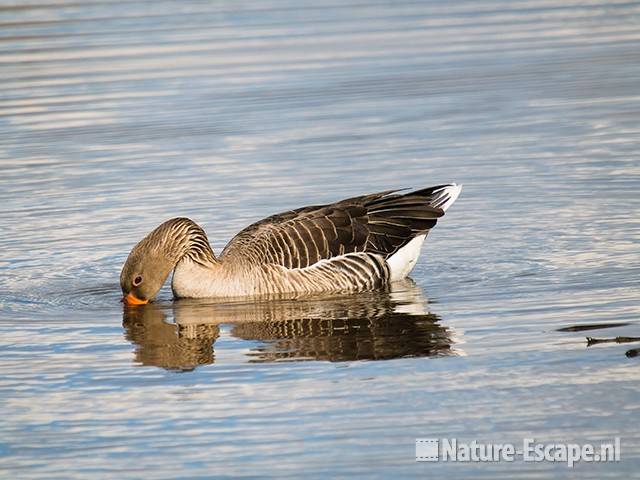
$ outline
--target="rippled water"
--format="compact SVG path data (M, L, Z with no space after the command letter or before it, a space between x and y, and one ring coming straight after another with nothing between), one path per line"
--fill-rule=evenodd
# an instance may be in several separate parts
M0 474L9 478L151 478L229 476L325 476L487 478L632 477L640 463L638 342L597 341L640 336L640 4L620 1L313 2L104 1L0 1ZM119 301L118 272L132 245L160 222L175 215L189 216L206 228L217 252L242 226L278 211L389 188L426 186L451 181L465 184L462 196L430 235L411 281L387 292L323 299L241 302L173 301L167 287L155 305L127 310ZM519 443L524 436L547 442L599 442L621 437L620 463L578 464L573 470L560 463L415 463L416 437Z

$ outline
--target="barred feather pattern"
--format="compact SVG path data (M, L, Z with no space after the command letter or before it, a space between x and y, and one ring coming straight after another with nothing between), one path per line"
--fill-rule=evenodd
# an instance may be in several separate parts
M161 246L176 265L172 285L175 297L194 297L239 296L286 293L354 292L374 289L387 284L391 280L390 264L386 261L418 235L426 235L459 193L459 187L452 185L442 185L407 193L395 190L386 191L347 199L333 204L306 207L270 216L244 229L230 241L219 257L215 257L204 230L188 218L178 218L167 221L155 230L136 247L143 249Z
M189 218L179 217L168 220L159 226L137 245L132 252L146 252L156 250L161 250L167 258L176 263L180 260L187 258L200 265L205 266L214 264L216 260L206 234L203 229Z
M289 269L281 266L271 265L265 266L256 293L282 293L299 292L303 293L350 292L371 290L381 287L388 281L390 273L385 261L381 256L367 253L355 252L328 259L322 259L310 267Z
M246 228L237 235L222 252L221 259L231 258L255 264L275 264L290 269L305 268L322 260L349 253L362 252L377 254L386 259L395 253L417 235L429 231L444 213L442 209L430 203L434 192L446 186L440 186L399 195L396 191L387 191L349 199L330 205L306 207L269 217Z

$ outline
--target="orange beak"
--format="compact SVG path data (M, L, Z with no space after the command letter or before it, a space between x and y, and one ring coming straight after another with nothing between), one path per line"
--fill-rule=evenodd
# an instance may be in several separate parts
M139 299L136 297L131 293L130 293L123 297L123 302L128 305L140 305L147 304L149 300L143 300Z

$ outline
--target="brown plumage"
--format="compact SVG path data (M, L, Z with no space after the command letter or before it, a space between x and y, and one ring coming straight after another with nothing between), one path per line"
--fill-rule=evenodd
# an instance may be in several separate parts
M384 258L391 256L418 234L425 232L434 226L438 218L444 215L444 210L429 204L433 191L444 186L439 186L404 194L388 191L347 199L330 205L310 206L271 216L249 226L236 235L222 252L221 259L226 255L251 257L256 261L281 265L287 268L305 268L321 260L353 252L366 252L380 255Z
M379 287L392 280L406 276L415 262L421 241L409 251L403 251L415 238L422 239L458 196L461 188L452 183L406 193L387 191L346 199L333 204L305 207L271 216L249 226L236 235L223 250L219 258L215 257L203 230L188 218L170 219L152 232L133 249L122 271L121 283L124 294L144 301L153 297L175 265L172 288L177 297L206 297L298 292L308 293L361 291ZM137 280L145 281L144 269L147 258L155 259L153 263L164 266L161 274L152 271L151 287L144 285L136 286ZM167 271L166 264L173 264Z

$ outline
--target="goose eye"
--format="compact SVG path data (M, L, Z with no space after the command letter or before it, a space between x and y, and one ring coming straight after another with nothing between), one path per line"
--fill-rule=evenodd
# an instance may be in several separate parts
M139 275L135 277L133 281L133 286L135 287L139 286L142 282L142 276Z

